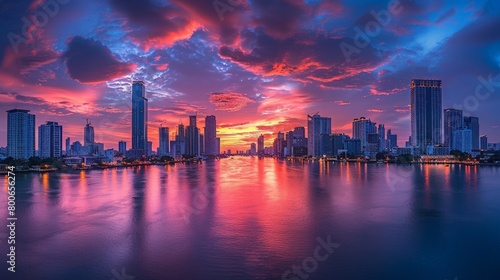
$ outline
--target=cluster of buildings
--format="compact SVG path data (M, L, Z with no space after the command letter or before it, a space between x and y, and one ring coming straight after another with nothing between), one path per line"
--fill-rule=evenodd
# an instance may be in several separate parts
M35 156L43 158L58 158L65 155L67 160L74 164L89 161L105 161L110 162L114 161L116 156L140 159L155 155L152 148L153 144L148 138L148 100L146 96L145 84L141 81L134 81L132 85L132 127L131 136L132 148L127 150L127 143L123 141L118 142L118 151L111 149L105 150L103 143L94 142L94 128L88 120L84 128L83 144L79 141L72 142L68 136L65 140L65 150L63 150L63 127L56 122L50 121L38 127L38 150L35 149L35 114L29 114L30 110L15 109L7 111L7 148L0 149L0 153L4 153L3 157L12 157L16 159L28 159ZM189 125L185 127L181 122L177 127L174 141L170 141L169 127L160 126L158 130L159 136L159 141L156 155L177 157L182 156L215 156L220 154L220 138L217 137L215 116L206 116L204 129L201 134L197 124L197 116L189 116Z
M377 153L386 152L396 156L406 154L417 156L425 155L434 156L450 155L451 151L457 151L474 155L487 150L497 150L500 145L489 143L486 135L480 136L479 123L478 117L470 116L465 116L462 110L449 108L442 110L442 80L434 80L416 79L411 81L411 135L403 148L399 147L397 135L392 133L391 129L386 130L384 124L377 124L363 117L354 119L352 123L352 137L345 134L331 132L331 118L322 117L318 114L308 116L307 139L305 135L305 127L297 127L292 131L285 133L279 132L274 141L273 147L264 147L264 135L259 136L256 155L270 155L278 157L295 156L309 156L313 157L336 156L360 156L375 158ZM254 142L248 153L253 154Z
M308 115L307 138L305 132L305 127L297 127L293 130L285 133L279 132L273 143L272 147L264 147L264 137L262 134L258 139L258 144L257 155L262 156L270 155L282 158L287 156L298 157L308 156L315 157L351 157L365 156L373 158L380 152L391 151L392 148L397 147L397 135L392 133L391 129L386 130L384 124L377 124L364 117L354 119L352 123L352 137L342 133L332 133L331 124L331 118L325 117L321 117L318 113L312 116Z
M318 157L341 156L346 157L350 156L375 158L378 153L390 153L394 155L411 154L415 156L426 155L449 155L452 150L472 154L488 150L500 150L500 144L489 143L486 135L480 136L479 119L473 116L465 116L462 110L449 108L442 110L442 80L432 80L416 79L411 81L411 135L404 147L398 147L398 136L381 124L377 124L364 117L353 119L352 124L352 135L331 132L331 118L321 116L317 113L307 118L307 135L305 127L297 127L287 132L279 132L273 142L272 147L265 147L264 135L260 135L256 143L252 143L246 154L263 156L268 155L282 158L289 156L300 157L305 156ZM196 115L189 116L189 125L178 124L173 139L170 139L170 128L161 126L158 128L159 140L157 151L153 152L153 143L148 140L148 103L144 81L134 81L132 85L132 111L131 148L127 150L127 144L124 140L118 143L119 150L104 149L104 144L94 141L94 129L88 119L84 129L84 143L77 141L71 143L69 136L65 141L66 148L63 154L63 127L56 122L50 121L38 126L38 152L35 151L35 116L27 110L15 109L8 111L7 138L7 148L0 148L0 157L10 156L16 159L27 159L36 155L42 158L57 158L63 156L104 158L105 161L112 161L118 155L136 159L147 158L154 155L160 156L184 157L216 156L220 154L220 139L216 133L216 116L206 116L203 131L198 128ZM242 150L235 154L245 154Z

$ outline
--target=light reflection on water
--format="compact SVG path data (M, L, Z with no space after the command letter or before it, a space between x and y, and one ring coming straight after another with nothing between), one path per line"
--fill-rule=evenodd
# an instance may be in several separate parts
M17 174L18 257L15 278L4 270L0 279L113 279L112 269L119 271L123 268L137 279L281 279L283 273L312 255L319 237L331 236L341 246L310 275L309 279L460 279L498 279L500 252L500 200L499 169L492 167L428 165L382 165L355 163L306 163L253 158L235 158L189 165L139 167L63 173ZM5 206L7 187L2 187L0 193ZM1 207L0 217L7 216L6 207ZM7 249L3 241L0 247L4 253Z

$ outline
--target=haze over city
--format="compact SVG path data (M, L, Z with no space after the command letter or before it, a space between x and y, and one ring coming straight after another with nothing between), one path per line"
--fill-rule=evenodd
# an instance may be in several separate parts
M500 36L498 32L500 4L495 1L454 1L437 3L432 1L398 1L390 3L375 1L359 1L355 3L339 1L239 1L231 6L221 6L215 1L175 1L54 1L53 7L40 6L40 1L4 1L0 5L3 14L0 42L0 133L6 134L6 111L15 108L27 109L37 116L37 126L48 121L57 121L64 126L64 137L82 141L82 130L88 118L94 126L96 140L115 150L120 140L130 141L131 113L131 84L133 80L143 80L146 85L146 96L149 100L149 140L158 143L157 128L161 125L169 127L171 136L180 120L187 125L189 115L198 114L200 128L206 115L216 115L222 149L245 150L263 133L266 137L266 146L272 145L272 141L278 131L287 132L298 126L307 126L307 115L318 112L323 116L332 118L332 132L351 134L353 118L365 117L392 129L402 147L410 134L410 83L412 79L429 78L443 80L443 108L464 109L464 115L478 116L481 122L480 134L487 134L492 143L500 141L500 130L493 116L497 107L500 58ZM372 31L368 44L363 44L358 31ZM6 137L0 137L0 146L6 146ZM481 98L477 98L477 87L482 85ZM32 15L47 14L39 17L37 25Z

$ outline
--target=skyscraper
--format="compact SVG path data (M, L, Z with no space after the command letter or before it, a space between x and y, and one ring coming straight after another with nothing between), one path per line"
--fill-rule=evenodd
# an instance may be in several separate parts
M256 145L255 143L251 143L250 148L250 155L255 155L256 153Z
M352 125L352 131L353 139L359 139L361 142L361 150L363 153L366 149L368 142L368 134L373 133L377 133L376 124L376 123L371 121L370 119L366 119L365 117L360 117L362 118L357 118L353 120Z
M217 150L216 154L219 155L221 154L220 150L221 146L220 140L221 140L218 136L216 139L216 144Z
M454 145L451 149L456 150L470 154L472 150L472 130L468 129L462 129L454 131L453 137L454 139L453 141Z
M317 114L312 116L308 115L308 155L310 156L317 157L322 156L321 151L321 134L327 134L327 135L331 134L331 118L323 117Z
M378 128L379 140L379 151L384 151L386 148L386 141L385 128L384 124L379 124Z
M479 150L480 147L479 142L479 121L478 117L468 116L470 117L464 117L464 127L470 129L472 132L472 150Z
M91 127L91 124L87 118L87 122L85 127L84 128L84 146L88 146L94 144L94 129L92 125Z
M185 145L185 136L186 136L185 132L185 128L183 124L181 123L179 123L177 129L177 133L175 138L176 148L176 155L180 156L186 154Z
M397 136L396 134L392 134L392 130L390 129L388 129L387 132L387 141L389 146L387 147L390 151L393 148L398 146L397 141Z
M165 156L169 154L170 143L169 142L169 128L167 127L160 127L159 130L159 141L158 152L158 156Z
M65 145L66 147L66 154L67 156L71 155L71 150L70 137L68 137L67 136Z
M62 156L62 148L63 144L62 139L62 126L55 122L46 122L46 124L39 126L38 135L38 148L39 154L38 152L40 158L54 158Z
M277 157L282 158L286 155L284 154L285 146L285 134L281 132L278 132L278 136L276 140L276 145L274 155Z
M213 116L207 116L205 119L204 137L205 147L204 151L206 155L217 155L217 145L216 124L216 117L212 115Z
M303 127L295 127L293 131L293 138L291 155L294 156L305 156L309 153L307 153L308 145L307 139L305 136L305 128Z
M126 142L124 141L119 141L118 145L119 151L120 153L125 154L126 154L127 149L126 148Z
M186 129L186 155L191 156L198 156L199 154L199 130L197 126L196 116L189 116L190 122L189 120L189 125Z
M441 80L431 80L415 79L411 81L411 136L412 134L411 145L419 148L421 154L426 154L426 146L432 146L442 144L442 84Z
M444 145L451 148L454 146L453 139L454 132L464 127L464 123L463 114L462 110L448 108L444 110Z
M263 156L264 154L264 147L265 149L264 142L264 137L262 134L258 137L257 148L257 152L259 156Z
M145 83L142 81L134 81L132 85L132 147L133 153L136 158L140 157L147 154L148 145L147 147L148 138L147 130L148 116L148 101L146 98Z
M482 151L486 151L488 148L488 142L487 135L482 135L480 138L481 147L480 147Z
M13 157L15 159L27 159L34 156L35 152L35 115L29 114L30 110L14 109L7 111L8 115L7 120L7 153L9 157Z

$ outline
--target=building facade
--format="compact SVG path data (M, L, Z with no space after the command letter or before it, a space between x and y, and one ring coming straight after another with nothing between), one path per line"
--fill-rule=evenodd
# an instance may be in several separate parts
M38 149L40 158L57 158L62 156L62 149L63 145L62 136L63 131L62 126L55 122L46 122L46 124L39 126L38 133Z
M218 154L217 151L217 143L216 122L216 117L212 115L211 116L207 116L205 119L204 138L204 154L207 155L213 156Z
M454 146L453 139L454 132L463 128L464 124L463 111L461 110L448 108L444 110L444 145L450 148Z
M308 155L314 157L318 157L322 156L321 145L321 135L325 134L330 136L331 132L331 118L323 117L317 114L312 116L308 115Z
M422 154L426 152L426 147L442 144L442 80L435 80L413 79L410 86L411 92L411 146L419 148Z
M148 101L146 98L145 82L141 81L134 81L132 85L132 151L133 156L137 158L147 154L148 145L147 147L148 138L147 128L148 118Z
M29 110L16 109L12 110L8 110L7 123L7 155L15 159L28 159L35 155L35 115L29 114Z

